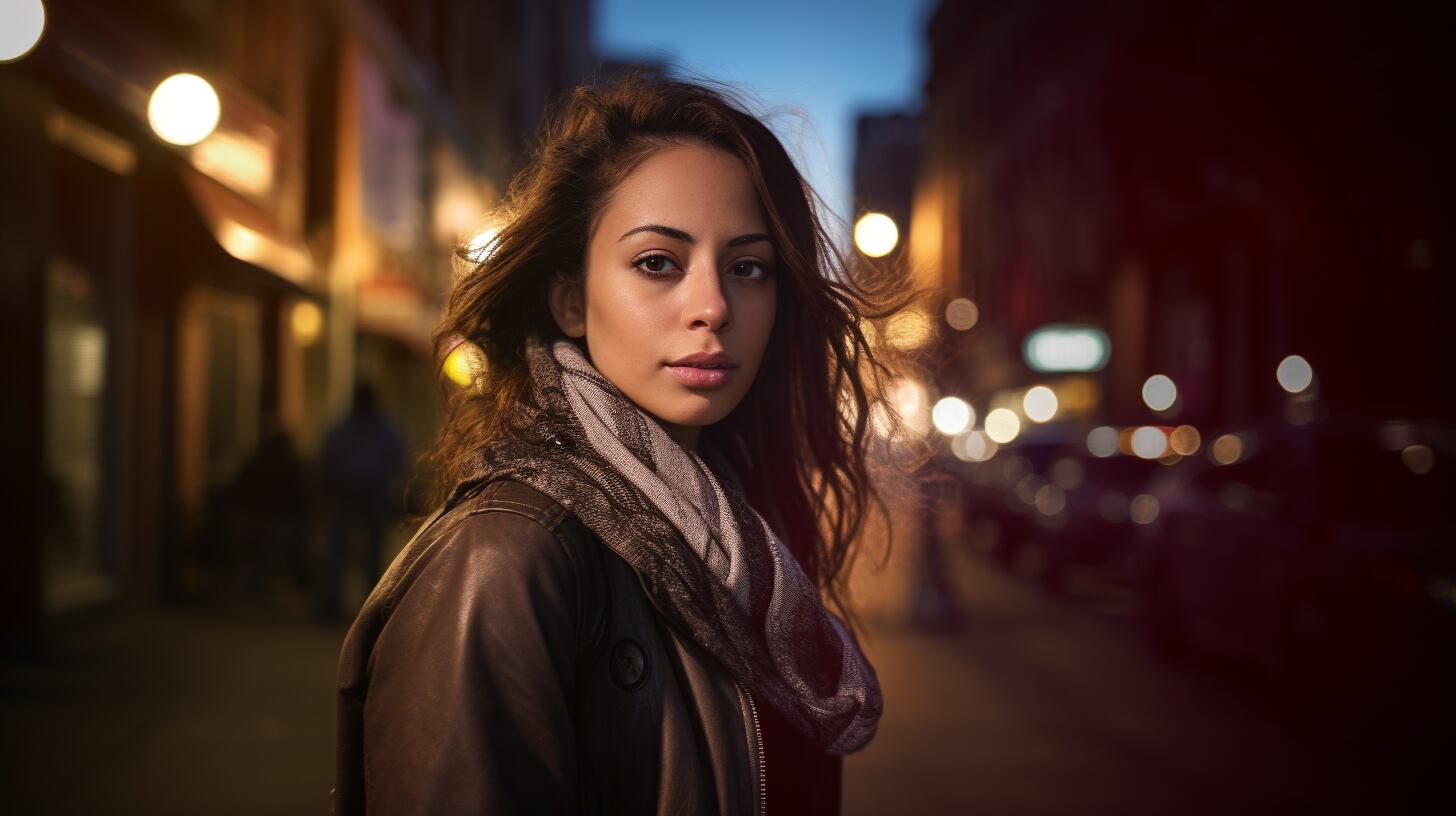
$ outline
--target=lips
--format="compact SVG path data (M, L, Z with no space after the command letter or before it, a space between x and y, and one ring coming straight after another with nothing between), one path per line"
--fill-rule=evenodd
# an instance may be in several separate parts
M729 355L723 352L711 353L700 352L691 354L667 364L676 367L691 367L713 369L728 369L737 367L737 362Z
M710 389L722 387L730 381L737 369L737 362L729 354L720 353L696 353L667 364L668 370L683 384L688 387Z

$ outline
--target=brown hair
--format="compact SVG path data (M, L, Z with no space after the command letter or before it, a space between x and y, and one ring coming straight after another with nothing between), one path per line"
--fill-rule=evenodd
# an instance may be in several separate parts
M532 333L557 333L548 305L548 290L554 275L583 273L590 234L616 185L656 149L691 139L722 149L744 161L753 180L779 257L778 310L765 358L750 391L728 417L702 432L730 460L752 505L771 523L830 602L853 627L856 621L848 597L848 577L870 509L888 513L871 480L867 459L872 405L879 402L890 372L883 353L872 350L861 321L886 318L910 302L905 276L856 257L847 260L827 234L815 209L818 200L773 132L751 113L731 88L707 81L686 82L653 75L634 75L607 85L577 87L547 119L529 162L511 183L497 218L500 228L483 259L477 258L455 282L433 339L441 357L463 339L478 347L484 368L476 386L447 392L442 423L425 461L433 470L432 505L443 502L470 453L505 433L531 394L524 342Z

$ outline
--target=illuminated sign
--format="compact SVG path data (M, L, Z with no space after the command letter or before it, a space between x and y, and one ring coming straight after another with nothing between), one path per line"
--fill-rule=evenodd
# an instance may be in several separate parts
M1068 324L1050 324L1028 334L1022 344L1023 358L1030 368L1039 372L1082 372L1099 370L1106 366L1110 355L1110 342L1106 333L1096 327Z

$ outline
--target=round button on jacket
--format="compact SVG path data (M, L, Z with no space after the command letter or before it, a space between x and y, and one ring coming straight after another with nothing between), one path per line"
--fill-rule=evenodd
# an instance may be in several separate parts
M614 683L624 690L635 690L643 685L647 676L647 656L642 646L632 639L624 639L617 642L612 648L609 662L611 675Z

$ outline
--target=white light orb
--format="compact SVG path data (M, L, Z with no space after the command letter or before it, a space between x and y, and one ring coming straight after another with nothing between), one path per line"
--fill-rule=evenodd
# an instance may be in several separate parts
M1284 390L1292 394L1296 394L1304 391L1309 388L1313 381L1313 372L1312 367L1306 359L1299 355L1291 355L1284 358L1278 365L1276 372L1276 377L1279 384Z
M1047 422L1055 416L1058 406L1058 401L1055 393L1048 387L1039 385L1029 389L1023 399L1023 409L1028 418L1036 422Z
M893 251L899 241L899 231L894 221L884 213L870 212L860 217L854 226L854 242L861 252L870 257L882 257Z
M1155 459L1164 455L1168 450L1168 438L1162 429L1154 426L1141 426L1133 433L1131 442L1134 453L1142 459Z
M1019 435L1021 429L1020 420L1016 413L1006 408L998 408L993 410L986 416L984 429L986 434L994 441L1001 444L1009 443Z
M193 145L203 140L215 130L220 119L220 103L216 92L206 80L194 74L175 74L161 82L153 92L148 107L148 120L159 137L170 143L181 146Z
M14 62L28 55L40 41L45 27L46 15L43 3L39 0L0 0L0 63Z
M1117 455L1119 451L1119 432L1115 428L1108 426L1100 426L1091 430L1088 434L1086 444L1090 453L1099 458L1107 458Z
M945 397L936 402L932 410L932 421L937 430L949 437L960 433L973 423L974 419L972 408L965 401L955 397Z
M1174 405L1177 397L1177 388L1173 381L1164 374L1156 374L1147 379L1142 388L1142 396L1146 405L1154 411L1166 411Z

